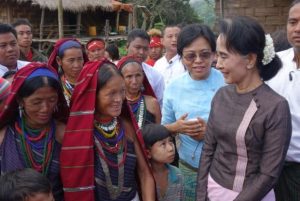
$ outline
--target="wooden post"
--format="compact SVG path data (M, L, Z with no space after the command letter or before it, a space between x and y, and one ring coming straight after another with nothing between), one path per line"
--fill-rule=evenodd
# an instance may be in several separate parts
M128 18L128 32L129 34L132 30L133 24L133 14L131 13L129 13Z
M77 15L77 19L76 32L76 36L79 37L80 36L81 26L81 14L80 11Z
M7 3L6 2L7 10L6 8L7 12L7 22L8 24L12 23L12 17L11 8L11 4Z
M59 38L63 38L64 37L63 28L63 7L62 0L57 0L57 4L58 16L58 24Z
M138 7L134 6L133 11L133 21L132 19L133 23L133 28L137 28L138 27L137 22L137 8Z
M43 34L44 20L45 12L45 8L42 8L41 15L40 26L40 30L39 37L41 41L43 38ZM39 51L43 50L42 49L42 45L41 47L42 43L40 40L39 45Z
M116 22L116 32L119 33L119 21L120 15L120 11L117 11Z
M223 0L220 0L220 14L222 20L224 17L224 4Z

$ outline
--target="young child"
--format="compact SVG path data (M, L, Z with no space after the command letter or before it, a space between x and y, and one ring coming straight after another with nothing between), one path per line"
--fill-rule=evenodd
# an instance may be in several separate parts
M54 201L54 198L52 194L51 186L47 178L38 172L32 169L26 168L28 169L19 170L8 173L0 177L0 201Z
M173 162L175 155L175 149L173 141L171 135L167 129L163 125L155 124L146 124L142 130L143 136L150 161L154 177L156 182L156 186L157 196L159 201L184 201L183 191L184 187L183 176L178 168L169 164L169 163Z

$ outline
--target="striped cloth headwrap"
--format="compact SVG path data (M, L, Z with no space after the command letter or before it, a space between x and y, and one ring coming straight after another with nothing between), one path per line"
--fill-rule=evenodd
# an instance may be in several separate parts
M94 192L95 185L94 182L95 178L94 171L94 140L93 136L94 124L93 126L94 118L94 114L96 102L96 92L97 88L98 72L102 65L106 63L114 65L105 59L98 61L86 63L81 72L76 85L72 96L71 111L66 128L63 141L60 160L61 164L61 172L63 185L64 189L65 201L95 201ZM134 115L130 110L126 101L123 102L121 116L124 118L130 119L136 132L137 138L143 151L145 147L143 139L137 124L134 119ZM144 156L146 157L146 152L144 150Z

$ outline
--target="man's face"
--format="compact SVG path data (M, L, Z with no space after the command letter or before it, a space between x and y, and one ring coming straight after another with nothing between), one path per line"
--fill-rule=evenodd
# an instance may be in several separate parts
M287 37L289 42L292 46L300 51L300 3L297 4L290 8L289 13L287 25Z
M164 32L163 38L162 39L162 43L166 50L168 53L168 51L173 52L177 52L177 39L180 32L181 31L179 27L167 27Z
M0 64L5 66L10 69L13 69L17 67L17 59L18 59L20 54L19 49L19 47L17 43L17 40L13 33L9 32L7 33L0 34Z
M162 47L152 47L151 49L150 47L149 57L154 60L156 61L157 60L162 57L162 51L163 51Z
M18 45L21 47L27 48L31 46L32 42L32 31L30 27L31 26L25 25L18 25L20 26L16 26L15 29L17 33L17 37Z
M145 39L138 37L132 41L132 42L127 45L127 54L135 57L141 61L141 62L145 61L148 55L149 49L149 41Z

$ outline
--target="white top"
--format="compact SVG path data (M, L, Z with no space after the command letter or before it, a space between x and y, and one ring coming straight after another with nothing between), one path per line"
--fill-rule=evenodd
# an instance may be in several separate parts
M162 106L163 98L163 94L165 86L163 76L159 72L149 65L143 62L142 64L143 68L144 71L150 83L160 105L161 108Z
M300 162L300 92L300 69L297 69L296 63L297 62L293 61L294 57L294 52L293 47L289 49L284 51L279 52L278 55L282 61L283 65L282 67L275 77L273 77L270 81L266 82L271 88L281 95L286 98L289 104L292 120L292 134L290 143L286 158L287 161Z
M15 70L18 70L25 66L26 65L30 63L30 62L25 61L17 60L17 69ZM10 70L5 66L0 64L0 77L1 77L8 71Z
M167 86L170 82L172 79L176 78L185 72L186 70L178 54L177 54L169 61L168 62L165 56L164 56L155 62L155 66L154 64L153 68L160 72L163 76L164 78L165 86Z

